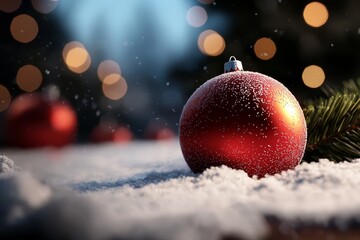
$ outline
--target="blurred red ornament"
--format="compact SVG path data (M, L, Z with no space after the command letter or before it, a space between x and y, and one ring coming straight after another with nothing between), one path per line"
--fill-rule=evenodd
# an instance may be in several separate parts
M301 107L295 98L285 86L271 77L258 73L242 70L241 62L232 57L225 65L225 73L207 81L194 92L184 107L180 120L179 135L181 148L185 159L191 170L196 173L201 172L210 167L224 165L237 169L242 169L251 176L255 175L262 177L268 174L273 174L293 168L301 161L305 149L307 132L305 119Z
M49 146L60 147L72 143L75 139L77 128L77 120L76 113L69 104L58 100L51 101L44 98L41 94L35 93L31 94L23 94L14 99L6 114L5 123L6 141L7 145L14 147L28 148L32 148Z
M119 126L115 124L108 122L101 122L94 128L92 132L90 137L90 141L93 143L111 142L124 143L129 142L133 139L133 135L131 131L127 128L123 126Z
M161 124L156 124L152 122L153 123L150 123L146 130L145 135L146 139L153 140L171 140L177 137L173 130L168 127L164 126L161 126Z

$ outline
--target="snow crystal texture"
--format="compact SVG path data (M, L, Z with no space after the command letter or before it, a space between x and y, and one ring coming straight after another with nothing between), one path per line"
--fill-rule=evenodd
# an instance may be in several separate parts
M179 142L136 142L126 145L96 145L76 146L58 150L53 149L17 151L3 151L23 170L0 178L0 213L0 236L19 237L20 229L26 229L21 233L36 234L54 239L117 239L220 239L230 235L243 239L260 239L266 236L269 231L265 216L271 216L288 221L300 221L326 225L334 219L340 227L345 228L350 220L360 219L360 194L358 190L360 183L360 160L336 164L325 160L310 164L304 163L289 171L259 179L251 178L243 171L231 169L225 166L209 169L203 173L195 175L188 168L181 154ZM29 171L30 175L23 171Z

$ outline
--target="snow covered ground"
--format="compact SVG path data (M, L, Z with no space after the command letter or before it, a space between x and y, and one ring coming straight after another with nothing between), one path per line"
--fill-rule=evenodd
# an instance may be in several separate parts
M314 226L343 233L351 232L360 226L360 159L349 163L335 164L326 160L311 164L301 164L296 169L260 179L249 178L245 172L224 167L210 169L199 175L191 173L182 156L178 141L136 142L124 145L114 144L72 146L62 149L24 150L2 149L0 160L0 239L32 237L58 239L213 239L274 239L274 224L284 239L299 238L293 233L295 227Z

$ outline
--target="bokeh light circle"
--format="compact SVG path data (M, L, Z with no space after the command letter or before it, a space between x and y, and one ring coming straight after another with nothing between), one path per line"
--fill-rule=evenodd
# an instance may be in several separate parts
M201 52L206 55L211 56L217 56L221 54L224 50L226 45L225 41L221 35L215 31L211 30L205 30L199 35L198 40L198 47Z
M328 11L325 5L319 2L312 2L308 4L307 4L305 8L304 7L303 15L305 22L309 25L313 27L320 27L326 23L328 19L329 15Z
M317 88L321 86L324 83L325 79L325 74L322 68L316 65L309 65L311 66L307 66L303 71L302 76L303 81L305 85L311 88Z
M119 65L117 62L110 60L105 60L99 64L97 71L98 78L102 81L109 75L112 74L117 74L121 75L121 70Z
M75 41L73 41L66 44L63 49L62 55L65 63L70 70L76 73L81 73L85 72L89 68L91 64L91 60L90 56L88 52L82 43Z
M56 8L58 1L59 0L31 0L32 5L35 10L41 13L46 14L50 13L51 12Z
M103 81L102 88L104 95L108 98L112 100L118 100L125 96L126 93L128 88L126 80L120 75L115 73L113 74L107 75Z
M254 51L256 56L260 59L264 60L268 60L274 57L275 54L277 49L275 44L274 41L269 38L264 37L257 40L254 46Z
M189 8L186 14L186 19L189 25L190 25L194 27L199 27L203 26L206 22L208 17L207 13L205 9L199 6L194 6L190 8Z
M22 2L22 0L0 0L0 10L7 13L11 13L17 10L20 6Z
M39 30L38 25L35 19L30 16L26 14L22 14L17 16L12 20L10 27L10 30L12 35L14 39L22 43L26 43L30 42L35 39L37 35Z
M2 85L0 85L0 112L5 111L9 106L11 101L11 97L10 93L6 87Z
M203 4L210 4L214 2L214 0L199 0L197 1Z
M31 65L25 65L18 70L16 77L16 81L20 89L27 92L32 92L38 89L41 85L43 78L41 71L35 66Z
M65 61L68 66L74 68L78 68L82 66L85 63L88 56L86 49L80 47L76 47L71 49L70 49L66 56L66 57Z

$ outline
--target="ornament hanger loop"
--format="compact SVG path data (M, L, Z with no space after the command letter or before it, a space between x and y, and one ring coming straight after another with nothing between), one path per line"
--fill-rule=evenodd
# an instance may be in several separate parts
M224 71L225 73L229 72L238 71L243 71L243 69L241 61L238 60L234 57L236 56L232 56L228 59L230 60L224 64Z
M229 61L236 61L236 57L235 56L231 56L229 59Z

